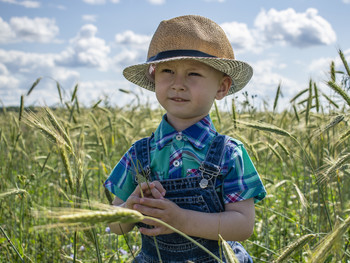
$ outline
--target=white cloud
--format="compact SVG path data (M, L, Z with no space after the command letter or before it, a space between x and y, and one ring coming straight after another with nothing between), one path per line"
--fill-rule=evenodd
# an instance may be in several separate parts
M125 80L121 81L111 80L105 80L103 81L89 81L91 82L86 81L79 83L80 89L85 91L83 93L79 93L78 96L80 101L84 101L86 105L91 105L95 103L100 99L106 99L113 103L113 104L117 104L121 106L130 103L130 95L121 92L117 89L122 88L127 89L129 83Z
M115 41L119 44L131 45L148 46L149 43L151 39L151 36L145 35L140 35L136 34L132 31L130 30L128 30L124 32L116 35L115 37Z
M155 5L160 5L165 4L165 0L148 0L149 3Z
M144 62L146 61L147 51L149 44L151 40L151 36L145 35L135 34L133 31L127 30L115 36L115 41L118 46L120 46L119 50L120 50L119 54L115 55L113 59L113 64L118 68L122 67L123 68L130 65Z
M56 58L56 63L60 65L68 66L73 67L94 67L98 68L102 70L106 70L109 65L109 59L110 47L106 45L105 40L102 39L95 36L97 32L97 27L91 24L87 24L82 27L77 36L70 41L70 46L60 54Z
M226 1L227 0L204 0L207 2L215 2L222 3Z
M281 74L277 73L280 70L285 68L285 63L280 63L275 59L266 59L257 61L251 64L254 69L254 74L252 79L247 86L243 91L247 91L249 95L258 95L258 101L264 100L266 101L273 102L277 89L278 85L281 84L281 89L283 96L279 100L279 104L281 108L285 108L286 105L289 105L289 99L299 92L299 91L305 87L293 79L289 79Z
M54 19L44 18L37 18L31 19L27 17L12 17L8 23L2 20L0 16L0 43L7 43L20 42L24 41L27 42L31 42L48 43L53 41L59 32L59 29L56 25Z
M57 93L56 83L52 79L59 81L63 87L71 87L73 84L79 77L79 73L75 71L70 70L56 66L54 62L55 54L49 54L29 53L20 51L0 49L0 97L5 105L18 105L20 96L28 91L33 82L39 77L45 77L30 96L30 97L26 99L29 104L34 103L38 100L48 104L57 103L59 99Z
M332 58L328 57L329 58L322 57L324 58L319 58L315 60L311 61L311 62L308 67L309 71L312 72L317 73L322 72L328 69L329 69Z
M82 18L84 21L91 22L96 22L97 20L97 15L83 15Z
M336 35L332 27L328 21L318 15L318 11L316 9L312 8L307 9L305 13L297 13L293 8L288 8L288 9L280 11L271 8L267 13L264 9L257 15L255 22L255 27L262 35L267 43L271 43L276 42L284 44L288 44L299 47L305 47L317 45L328 45L334 43L336 40Z
M106 0L83 0L83 2L88 3L86 4L97 5L101 5L106 3ZM121 1L119 0L108 0L112 3L118 3Z
M39 8L41 6L40 2L36 1L31 1L27 0L23 1L11 0L0 0L1 2L5 2L6 3L18 5L28 8Z
M84 0L82 1L88 4L96 5L101 4L105 4L106 1L104 0Z
M7 101L8 103L9 96L12 97L13 95L13 91L17 89L19 85L19 81L16 77L11 75L7 68L4 64L0 64L0 98L6 99L6 101L0 101L6 105L8 105ZM16 96L17 101L19 98L19 96ZM14 96L11 100L15 98Z
M122 68L135 64L142 63L146 61L146 52L138 49L132 50L128 50L126 49L124 50L115 56L113 58L113 64L118 68L116 69Z
M220 25L222 27L226 34L230 42L233 47L234 51L240 51L242 52L247 51L258 52L262 49L258 47L258 42L252 33L248 28L246 24L242 23L234 22L227 22Z
M332 61L334 62L335 66L335 70L339 71L345 71L345 69L342 60L341 60L339 55L337 55L333 57L321 57L312 61L311 62L308 67L308 69L314 78L316 78L322 80L328 80L329 78L330 66ZM350 61L350 49L346 50L342 50L345 57L346 61Z
M0 43L6 43L11 42L11 40L15 39L15 32L12 31L11 27L7 22L3 21L1 17L0 18Z
M49 54L28 53L20 51L6 50L0 49L0 60L7 68L12 74L23 73L30 73L41 74L40 71L44 69L48 69L54 67L53 59L53 55Z

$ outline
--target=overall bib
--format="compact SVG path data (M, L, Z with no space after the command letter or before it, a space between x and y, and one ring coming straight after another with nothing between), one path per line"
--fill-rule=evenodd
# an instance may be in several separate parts
M224 206L221 198L215 187L217 178L220 172L220 163L223 155L226 137L222 135L217 135L214 139L208 151L205 159L200 166L201 176L192 176L184 178L163 180L160 182L166 191L165 198L170 200L175 203L181 208L208 213L216 213L224 211ZM176 262L186 262L188 261L206 263L217 262L216 260L200 248L177 233L161 235L156 237L162 261L165 263ZM133 262L158 263L159 259L153 237L142 234L142 249ZM138 172L143 172L149 178L153 178L150 164L149 141L152 137L139 140L135 144L137 159L140 161L141 167ZM242 263L253 263L252 259L242 246L238 242L228 241L236 255L237 259ZM220 254L220 250L218 241L192 237L199 243L225 262L224 256ZM139 223L137 226L150 227L142 223Z

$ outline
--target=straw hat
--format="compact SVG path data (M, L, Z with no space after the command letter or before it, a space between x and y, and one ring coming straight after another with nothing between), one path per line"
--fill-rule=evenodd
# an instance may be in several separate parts
M218 24L207 18L195 15L189 15L172 18L174 19L165 20L160 23L150 43L146 63L130 66L124 69L123 74L126 79L146 89L155 91L154 80L150 73L150 65L168 61L188 59L199 61L212 67L230 76L232 80L232 85L227 95L231 94L240 90L248 83L252 76L253 72L252 67L246 63L241 61L235 60L232 47L223 30Z

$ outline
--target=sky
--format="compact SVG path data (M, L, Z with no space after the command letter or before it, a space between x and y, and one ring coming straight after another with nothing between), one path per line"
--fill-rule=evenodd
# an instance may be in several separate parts
M154 93L140 88L124 79L122 71L126 66L145 62L149 43L160 21L183 15L192 14L204 16L213 20L224 29L233 48L236 59L249 63L254 68L254 74L252 79L243 91L247 91L249 97L256 96L256 100L273 103L277 87L281 83L282 96L280 101L281 105L287 105L289 100L300 91L308 87L309 79L314 80L326 94L330 92L323 84L328 78L330 61L335 61L337 70L342 68L338 53L339 47L350 61L350 36L349 32L350 12L350 0L219 0L29 0L0 0L0 104L7 106L19 106L20 96L26 94L37 78L42 77L41 81L29 95L24 97L25 106L33 105L40 106L47 105L52 106L59 105L60 99L55 82L60 83L64 97L67 101L71 97L74 87L78 84L78 97L80 104L89 107L101 99L110 105L123 107L138 99L151 105L157 105ZM241 101L244 97L241 92L226 98L220 105L228 105L234 97Z

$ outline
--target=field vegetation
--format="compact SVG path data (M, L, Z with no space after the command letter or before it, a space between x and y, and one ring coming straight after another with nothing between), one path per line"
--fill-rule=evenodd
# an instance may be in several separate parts
M125 108L111 107L106 101L98 101L91 108L80 107L76 86L69 98L64 98L60 85L56 82L61 101L60 107L53 108L25 107L25 100L40 82L40 77L21 99L21 106L17 109L2 108L0 115L0 262L128 262L140 247L140 237L137 230L118 236L110 232L106 222L115 221L139 221L143 216L129 211L112 211L108 205L113 197L104 191L103 183L117 162L134 141L151 134L159 123L165 111L137 103ZM350 94L350 69L340 49L339 55L343 63L341 71L335 68L334 63L330 64L329 75L325 81L329 92L321 92L317 83L310 79L303 90L290 99L290 105L279 106L283 85L278 86L272 109L258 110L253 103L251 96L246 93L244 103L239 103L233 99L231 111L221 111L215 106L210 114L218 131L238 139L244 143L259 172L268 192L267 198L256 205L256 224L254 233L251 238L243 243L256 262L350 262Z

